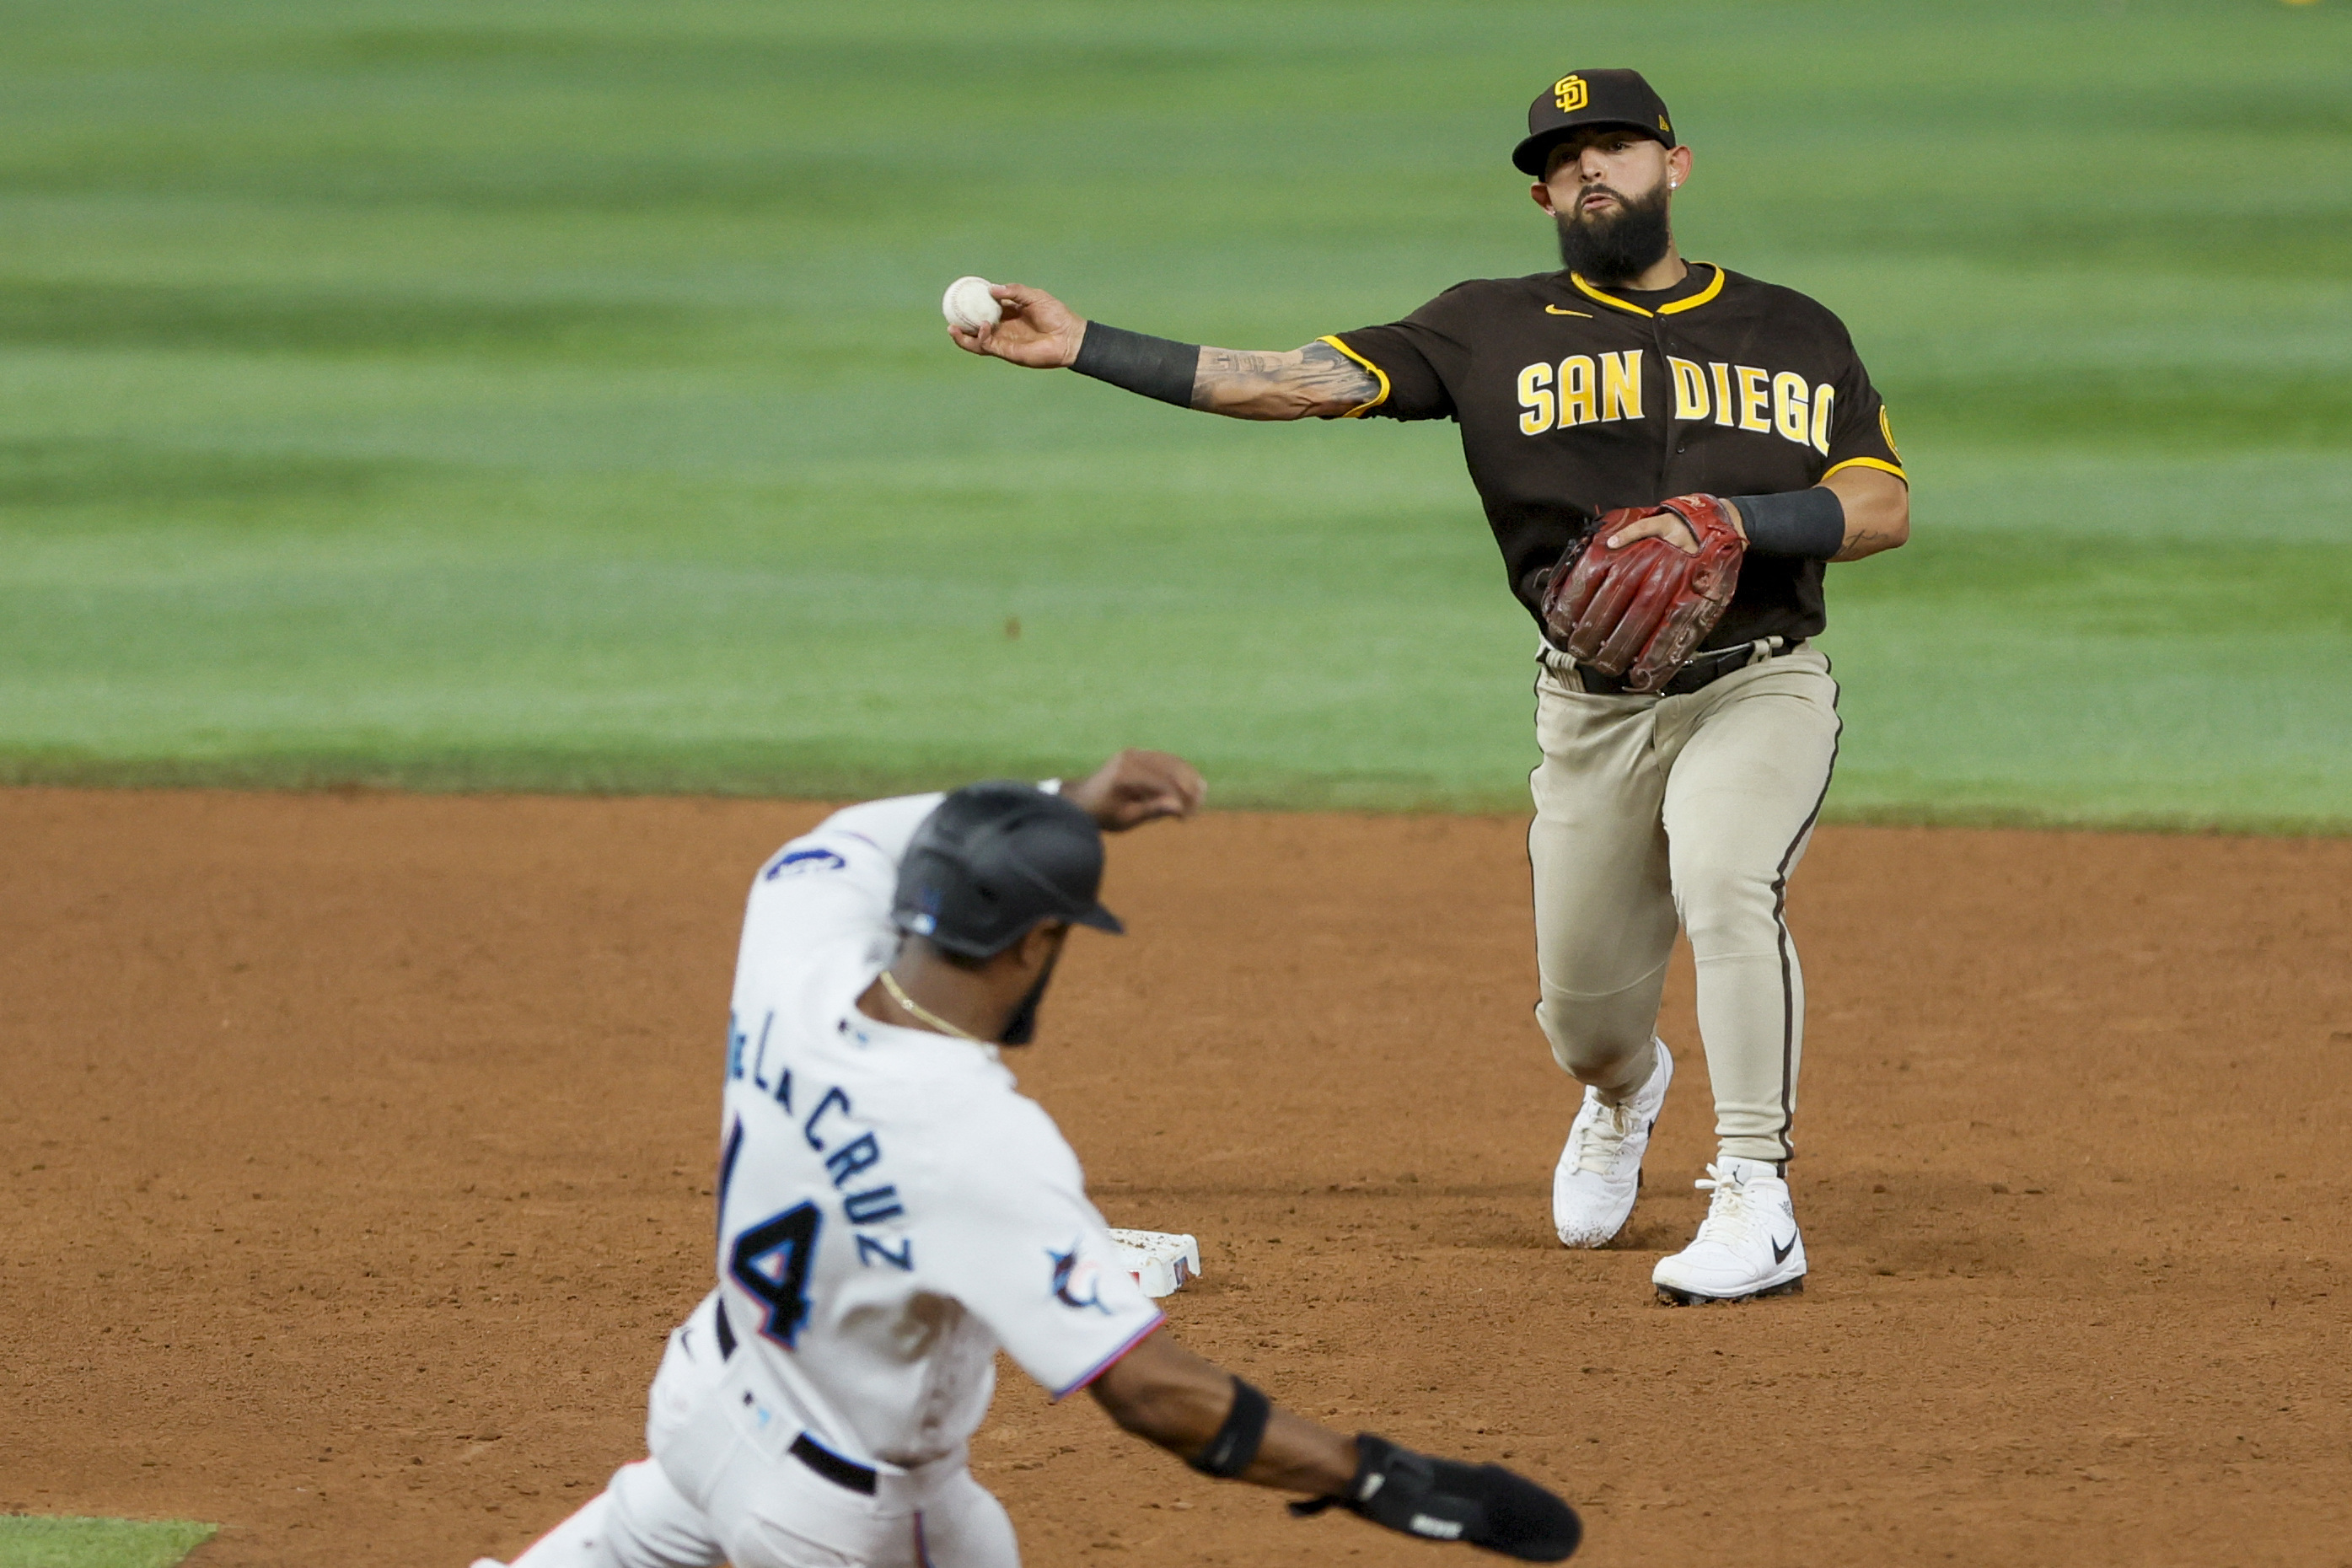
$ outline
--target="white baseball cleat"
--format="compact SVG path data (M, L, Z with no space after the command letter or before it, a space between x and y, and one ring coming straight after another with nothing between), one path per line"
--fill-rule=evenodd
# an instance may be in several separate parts
M1554 1223L1561 1244L1572 1247L1600 1247L1613 1238L1625 1224L1636 1201L1642 1161L1673 1075L1672 1058L1662 1041L1658 1041L1653 1073L1630 1100L1615 1107L1604 1104L1597 1089L1589 1086L1555 1171L1553 1196Z
M1807 1263L1788 1187L1769 1163L1722 1156L1697 1187L1714 1190L1709 1210L1691 1245L1680 1252L1662 1259L1654 1269L1654 1284L1665 1305L1690 1305L1739 1300L1801 1291Z
M492 1559L484 1558L476 1560L469 1568L507 1568L507 1564Z

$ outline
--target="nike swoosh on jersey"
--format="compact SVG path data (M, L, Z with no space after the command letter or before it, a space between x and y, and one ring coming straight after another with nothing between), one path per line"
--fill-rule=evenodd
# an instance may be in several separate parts
M1545 309L1546 312L1550 314L1591 319L1591 313L1569 310L1555 305L1546 304Z
M1784 1262L1790 1252L1794 1248L1798 1238L1794 1232L1785 1245L1776 1242L1771 1244L1775 1265Z

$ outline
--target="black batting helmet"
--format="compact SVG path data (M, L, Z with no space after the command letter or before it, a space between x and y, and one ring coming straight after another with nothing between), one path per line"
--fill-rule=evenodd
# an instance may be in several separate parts
M976 960L993 957L1046 920L1062 920L1120 935L1124 926L1097 900L1105 858L1100 830L1089 814L1071 801L1020 782L990 780L951 792L917 830L902 862L892 910L897 927L948 952Z

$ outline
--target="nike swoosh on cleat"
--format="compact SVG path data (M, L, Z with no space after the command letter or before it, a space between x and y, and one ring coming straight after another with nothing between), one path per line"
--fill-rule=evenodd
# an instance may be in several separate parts
M1545 309L1547 313L1562 316L1579 317L1584 319L1592 319L1591 313L1563 309L1555 305L1546 304Z
M1783 1262L1797 1244L1798 1237L1793 1232L1785 1245L1777 1242L1770 1245L1776 1266Z

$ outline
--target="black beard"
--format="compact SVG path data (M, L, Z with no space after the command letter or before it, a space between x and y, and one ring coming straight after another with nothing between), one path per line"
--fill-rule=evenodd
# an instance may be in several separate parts
M1058 952L1046 964L1029 991L1014 1009L997 1037L1000 1044L1010 1046L1024 1046L1032 1042L1043 997L1051 980L1059 956Z
M1569 269L1599 285L1623 285L1664 259L1671 245L1668 191L1663 184L1648 196L1638 201L1621 198L1622 207L1612 215L1590 218L1580 216L1580 202L1567 212L1555 214L1563 264Z

